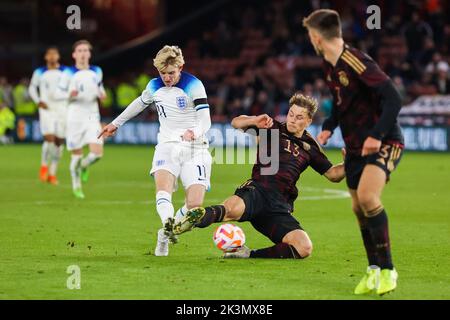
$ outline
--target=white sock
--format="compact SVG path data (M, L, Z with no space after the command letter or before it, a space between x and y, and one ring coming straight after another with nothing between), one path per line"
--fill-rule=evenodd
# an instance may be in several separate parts
M49 175L52 176L56 176L57 169L60 158L61 159L64 148L64 145L62 145L58 146L54 145L53 152L49 169Z
M174 208L172 204L172 195L169 193L165 191L158 191L156 195L156 205L157 211L160 217L163 224L165 223L167 219L173 217L174 215Z
M72 154L71 158L70 167L70 171L72 179L72 185L74 190L80 188L81 188L81 180L78 168L78 166L82 156L80 155L76 155Z
M91 165L98 161L98 160L102 157L92 152L90 152L87 156L83 158L81 162L81 166L82 168L86 168Z
M42 166L46 166L48 165L51 152L54 145L54 143L50 142L44 141L42 146L41 157L41 164Z
M185 203L181 208L178 209L175 215L175 221L177 222L181 220L185 215L187 213L188 209Z

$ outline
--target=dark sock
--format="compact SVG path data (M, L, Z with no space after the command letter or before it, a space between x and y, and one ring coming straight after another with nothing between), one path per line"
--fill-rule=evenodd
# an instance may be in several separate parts
M372 240L375 245L376 250L378 257L378 264L381 269L393 269L393 265L391 256L389 235L388 224L388 219L384 208L381 207L371 211L374 212L379 211L379 213L368 217L368 226Z
M364 216L365 215L361 212L357 212L359 213L356 213L362 238L368 260L369 265L378 265L378 259L376 247L372 239L368 225L368 218Z
M207 227L213 223L222 221L225 215L225 207L222 205L216 205L214 206L210 206L205 208L206 212L204 216L195 226L199 228L203 228Z
M365 228L361 228L360 230L362 237L367 256L369 265L378 265L378 256L375 244L374 243L369 229L367 227Z
M288 244L284 243L279 243L271 247L260 249L252 250L250 254L250 258L283 258L300 259L302 258L294 247Z

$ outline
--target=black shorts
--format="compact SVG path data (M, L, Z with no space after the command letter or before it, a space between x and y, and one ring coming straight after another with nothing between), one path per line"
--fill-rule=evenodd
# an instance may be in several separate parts
M292 214L292 205L288 204L280 195L267 192L252 180L249 180L236 189L235 193L238 197L242 198L245 204L245 210L239 222L249 221L255 229L270 239L273 243L281 243L285 235L291 231L299 229L303 230L299 223Z
M348 188L356 190L358 186L364 167L368 164L372 164L381 168L386 174L386 181L389 181L390 175L399 164L403 151L403 145L394 143L391 144L387 143L383 143L379 152L365 157L349 156L345 158L345 165L346 179Z

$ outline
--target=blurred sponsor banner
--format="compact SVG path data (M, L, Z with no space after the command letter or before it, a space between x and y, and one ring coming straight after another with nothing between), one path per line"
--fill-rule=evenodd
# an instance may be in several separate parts
M403 126L450 126L450 95L437 95L429 96L425 95L419 97L410 104L403 107L399 114L399 123Z
M402 126L404 137L405 135L405 147L407 150L428 151L450 151L450 127L442 127L433 126L429 127L421 126ZM130 121L120 128L115 136L107 140L107 143L118 144L136 144L153 145L157 143L157 135L159 128L159 122ZM211 146L244 146L253 147L257 144L254 137L232 128L230 124L226 123L213 123L208 135ZM37 142L42 141L42 137L40 133L39 123L37 119L18 118L15 139L19 142ZM339 128L337 128L326 147L335 148L340 148L344 146ZM307 130L315 137L319 133L320 125L312 125Z

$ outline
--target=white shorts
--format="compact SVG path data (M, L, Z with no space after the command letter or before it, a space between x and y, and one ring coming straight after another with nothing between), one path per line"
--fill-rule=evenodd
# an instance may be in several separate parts
M166 170L173 174L177 179L180 178L185 189L189 188L192 185L197 184L204 185L208 191L210 187L210 182L212 158L207 148L192 147L190 143L171 142L158 144L155 148L155 153L153 159L152 168L149 174L153 175L157 170ZM173 188L177 189L177 182Z
M97 120L88 120L84 121L67 121L67 129L66 144L69 151L82 148L88 144L103 144L103 138L97 139L97 138L101 131L101 123Z
M52 110L48 110L40 108L39 111L39 118L41 134L44 136L47 135L54 135L57 137L62 139L65 138L66 132L66 118L65 114L59 113Z

